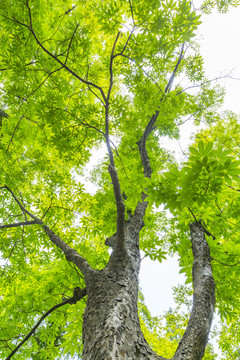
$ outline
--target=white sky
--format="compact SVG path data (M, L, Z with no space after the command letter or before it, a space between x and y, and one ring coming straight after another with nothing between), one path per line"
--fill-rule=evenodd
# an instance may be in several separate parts
M240 8L233 8L226 14L221 14L215 13L202 18L203 22L199 28L198 37L201 43L201 52L204 58L206 73L211 79L216 78L232 71L231 76L239 79L239 80L225 79L218 82L226 88L226 96L223 110L231 110L240 114L240 47L238 41L240 34ZM172 298L172 287L185 282L184 275L179 274L178 262L176 258L170 258L162 263L154 262L149 259L144 259L142 263L140 275L140 285L144 295L146 304L153 316L159 315L171 307L174 308L174 302ZM191 125L187 123L182 130L181 147L185 150L190 142L190 136L194 130ZM177 141L164 141L164 145L171 149L175 148L176 152L180 152L179 146Z

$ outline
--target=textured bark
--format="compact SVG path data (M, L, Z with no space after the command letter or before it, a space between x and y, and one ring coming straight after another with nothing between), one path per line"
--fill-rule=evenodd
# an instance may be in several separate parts
M192 269L194 293L193 298L193 306L190 318L186 330L175 354L174 360L202 360L207 343L215 305L215 285L212 273L210 251L204 235L204 230L200 222L195 222L190 225L192 246L194 258L193 269Z
M85 277L85 281L88 295L87 300L87 305L84 316L83 329L83 340L84 344L83 353L83 360L112 360L116 359L133 360L163 360L163 358L155 354L148 345L144 337L140 328L137 305L138 293L138 277L140 265L140 255L138 245L138 240L139 232L142 226L140 219L145 210L146 203L139 203L134 215L130 222L125 225L125 238L127 251L122 253L115 247L109 261L108 265L103 270L91 272Z

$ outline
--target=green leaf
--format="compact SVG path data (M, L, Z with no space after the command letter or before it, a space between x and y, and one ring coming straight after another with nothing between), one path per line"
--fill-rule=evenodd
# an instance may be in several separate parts
M192 154L198 157L200 157L201 156L199 151L195 148L193 147L189 147L190 150Z
M205 148L204 153L205 155L209 154L213 147L213 142L208 142Z
M198 144L198 147L200 155L203 156L204 154L204 145L203 141L200 140Z

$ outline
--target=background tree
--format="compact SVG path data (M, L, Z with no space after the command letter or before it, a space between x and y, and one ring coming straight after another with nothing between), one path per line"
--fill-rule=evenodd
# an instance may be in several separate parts
M218 310L227 327L232 318L237 319L239 304L239 281L237 275L239 252L238 245L237 206L239 165L237 147L236 119L233 114L219 115L216 110L223 97L222 89L212 86L204 74L202 59L193 40L200 16L188 1L137 1L76 1L6 1L0 5L1 23L1 101L9 117L2 117L0 153L1 159L1 249L2 263L1 286L1 358L50 359L75 355L84 359L161 359L165 356L177 359L202 359L206 346L215 304L215 283ZM180 263L189 280L193 282L193 308L185 331L186 317L169 312L165 317L167 326L151 318L141 298L139 309L147 343L141 330L137 307L138 293L138 276L141 259L139 248L147 256L162 261L167 252L180 254ZM210 128L199 134L190 150L187 162L180 166L161 145L160 136L179 137L179 127L190 117L198 124L203 119ZM106 144L107 154L91 174L91 182L98 186L95 193L86 190L86 169L93 150L100 149ZM155 209L162 203L173 213L171 219L167 220L165 212ZM226 149L220 147L228 128L235 142L224 142ZM223 12L230 3L218 1L217 5ZM213 2L205 2L203 9L210 12ZM234 347L226 350L230 355L238 350ZM184 76L188 79L186 87L180 81ZM205 358L215 358L209 349ZM161 240L157 235L160 229L164 234ZM192 94L191 86L198 90Z

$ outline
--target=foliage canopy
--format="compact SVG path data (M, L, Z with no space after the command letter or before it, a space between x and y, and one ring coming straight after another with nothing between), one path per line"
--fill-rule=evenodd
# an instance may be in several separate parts
M149 203L144 220L145 225L140 234L140 248L144 255L161 262L169 254L178 254L181 271L186 274L187 283L191 283L192 255L189 234L189 223L202 220L211 252L213 273L216 284L217 310L221 317L220 346L226 360L238 355L240 306L239 260L240 256L239 234L239 151L240 133L238 116L230 112L220 114L217 110L222 103L224 92L219 86L213 86L205 76L203 61L194 38L200 19L200 11L194 9L189 1L157 0L122 1L90 0L78 1L28 0L18 1L6 0L0 3L1 28L0 49L1 79L0 96L3 109L0 113L1 123L0 153L1 171L0 175L1 261L1 307L0 353L3 360L31 329L42 314L65 298L69 298L76 287L84 288L84 278L78 268L66 259L62 250L53 245L42 228L21 206L49 226L96 269L104 269L110 256L104 241L115 233L117 212L112 180L107 168L113 159L124 199L126 221L130 218L143 193L147 194ZM69 357L82 353L81 328L85 302L79 301L73 306L67 305L50 315L16 354L15 359L35 359ZM188 320L187 316L170 310L164 317L166 322L151 317L140 294L139 307L143 330L150 345L163 356L172 357ZM204 120L206 128L197 135L183 163L179 164L172 154L161 146L161 137L178 138L180 126L190 119L197 125ZM153 177L145 177L137 145L149 123L152 114L157 114L147 145ZM192 291L187 287L175 291L179 306L186 301L185 295ZM89 174L88 165L92 154L100 154L101 160ZM237 2L217 1L218 10L226 11L228 6ZM205 1L201 9L210 13L213 1ZM205 359L214 359L213 350L206 351ZM170 218L162 207L162 203L171 213ZM96 190L92 191L88 186L89 180ZM103 147L107 143L108 156Z

